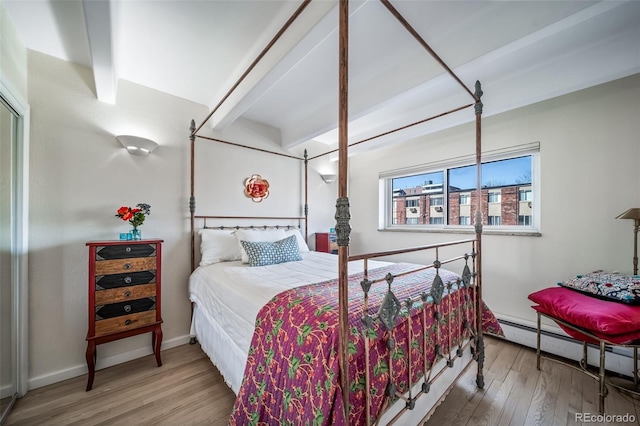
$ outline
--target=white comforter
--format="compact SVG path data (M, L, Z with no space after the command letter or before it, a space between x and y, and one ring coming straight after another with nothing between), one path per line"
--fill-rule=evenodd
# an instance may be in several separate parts
M302 254L304 260L260 267L251 267L238 261L224 262L197 268L192 274L189 281L190 298L195 304L201 315L194 315L191 336L197 336L205 351L218 367L233 391L237 393L240 385L257 315L262 306L278 293L292 288L336 278L338 274L337 256L318 252L307 252ZM222 340L207 342L205 327L212 327ZM349 263L349 275L363 271L363 261ZM369 261L369 269L385 266L389 262ZM241 355L242 359L224 360L225 356L237 358ZM213 322L209 326L203 322ZM229 346L221 348L225 344Z

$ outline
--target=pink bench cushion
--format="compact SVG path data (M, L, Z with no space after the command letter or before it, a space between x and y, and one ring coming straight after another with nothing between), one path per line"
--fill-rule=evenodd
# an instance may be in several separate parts
M539 306L533 306L538 311L560 319L585 330L589 331L596 336L618 344L625 344L640 339L640 306L633 306L594 298L563 287L551 287L531 294L527 297ZM573 330L563 327L569 334L581 340L586 340L587 336ZM593 343L593 339L587 339Z

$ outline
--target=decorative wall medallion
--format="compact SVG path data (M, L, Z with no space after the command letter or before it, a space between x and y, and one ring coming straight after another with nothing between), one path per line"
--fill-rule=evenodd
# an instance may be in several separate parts
M249 178L245 180L245 195L250 198L255 202L260 202L264 199L268 197L269 193L269 185L268 181L262 178L261 175L255 174Z

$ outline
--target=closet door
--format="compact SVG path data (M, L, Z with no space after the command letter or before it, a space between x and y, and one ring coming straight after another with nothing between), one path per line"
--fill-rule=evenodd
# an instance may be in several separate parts
M2 423L18 395L17 376L16 289L16 271L14 271L15 235L15 220L16 180L15 170L16 162L17 124L18 116L0 99L0 418Z

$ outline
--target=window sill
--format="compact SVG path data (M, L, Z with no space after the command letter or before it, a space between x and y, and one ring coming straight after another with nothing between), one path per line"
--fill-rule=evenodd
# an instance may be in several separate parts
M386 228L378 229L379 232L404 232L427 233L461 234L474 235L475 231L474 228L447 228L443 227L441 228L435 227L431 228L421 227L420 228L414 227L395 227L391 228ZM482 233L484 235L497 235L514 236L535 237L539 237L543 236L540 232L532 229L522 230L517 230L509 228L495 229L486 229L490 226L484 225Z

